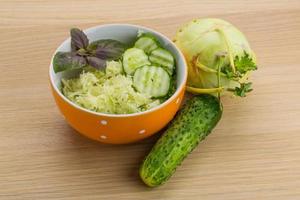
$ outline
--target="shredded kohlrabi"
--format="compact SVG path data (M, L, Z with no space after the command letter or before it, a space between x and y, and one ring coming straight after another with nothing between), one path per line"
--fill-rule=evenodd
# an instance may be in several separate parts
M83 69L78 78L68 79L62 79L62 92L67 98L76 104L90 110L103 113L118 114L127 114L145 111L160 104L160 100L151 99L151 97L134 90L132 78L123 73L122 65L120 61L108 61L105 72L100 70L96 70L92 68L87 67Z

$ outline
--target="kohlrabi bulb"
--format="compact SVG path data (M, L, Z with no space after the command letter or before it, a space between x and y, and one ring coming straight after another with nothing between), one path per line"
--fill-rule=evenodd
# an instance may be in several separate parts
M246 93L252 90L250 87L251 83L247 82L249 72L256 69L256 60L254 52L251 49L246 37L235 27L231 24L221 19L197 19L190 22L179 29L174 39L175 44L181 49L186 59L188 67L188 75L187 90L196 93L213 93L231 91L238 96L245 96Z

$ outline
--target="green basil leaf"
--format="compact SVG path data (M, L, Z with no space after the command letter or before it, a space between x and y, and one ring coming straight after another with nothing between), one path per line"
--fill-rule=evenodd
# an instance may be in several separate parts
M86 66L87 63L85 58L81 56L79 56L73 53L69 52L57 52L54 57L53 60L53 65L54 71L55 73L64 71L69 70L81 68L85 66Z

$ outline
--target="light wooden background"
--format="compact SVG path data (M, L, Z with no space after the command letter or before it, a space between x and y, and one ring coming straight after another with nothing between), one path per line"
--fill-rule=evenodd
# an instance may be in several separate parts
M258 0L246 1L238 0L224 1L199 0L182 2L171 0L147 1L105 1L93 0L85 1L57 0L0 0L0 183L0 200L29 199L121 199L166 199L179 200L200 199L205 200L266 199L300 199L300 37L300 0ZM106 23L132 23L151 27L171 37L181 24L198 17L217 17L226 19L237 25L247 36L257 54L259 61L259 69L253 76L255 90L248 98L242 99L223 98L225 113L220 123L210 136L189 156L168 183L156 189L150 189L144 186L137 176L138 166L157 138L157 136L136 144L119 146L104 145L89 140L79 135L67 125L58 111L50 94L48 82L48 67L51 55L57 46L68 36L70 27L84 28Z

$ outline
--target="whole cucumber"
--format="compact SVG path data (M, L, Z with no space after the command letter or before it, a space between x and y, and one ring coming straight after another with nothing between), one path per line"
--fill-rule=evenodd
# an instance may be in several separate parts
M175 172L176 168L184 159L198 144L201 141L207 136L216 125L220 119L222 114L222 105L216 97L209 95L201 95L199 96L195 96L188 100L182 109L176 116L160 139L159 139L143 162L140 168L140 176L144 183L151 187L159 186L171 177L171 175Z

